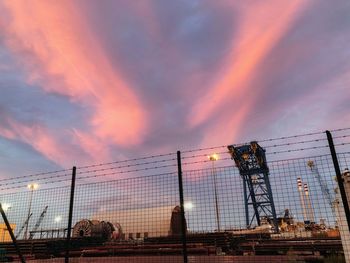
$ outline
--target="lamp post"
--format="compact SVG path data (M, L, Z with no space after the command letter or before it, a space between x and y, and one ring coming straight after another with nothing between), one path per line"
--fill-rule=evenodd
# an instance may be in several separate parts
M216 172L214 162L218 160L219 158L219 156L215 153L207 157L212 163L212 173L214 186L215 204L216 215L217 227L218 232L220 232L220 226L219 209L217 193L216 175Z
M39 185L35 183L30 183L32 184L28 184L27 186L30 191L30 195L29 206L27 219L26 230L25 228L24 238L27 239L28 229L30 215L31 211L32 201L34 190L36 190L39 186Z

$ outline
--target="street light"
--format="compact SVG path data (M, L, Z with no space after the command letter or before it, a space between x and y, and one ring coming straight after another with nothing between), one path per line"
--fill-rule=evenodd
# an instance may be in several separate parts
M35 189L36 190L39 186L39 185L35 183L30 183L32 184L28 184L27 187L30 191L30 197L28 213L27 219L26 230L25 228L24 238L27 239L28 230L29 220L31 212L31 208L33 195Z
M216 172L214 162L218 160L219 158L218 154L214 153L214 154L208 156L208 158L212 163L212 173L214 186L215 204L216 215L217 227L218 232L220 232L220 226L219 209L217 193L216 175Z
M5 212L12 208L12 205L8 203L3 203L2 206L4 212L5 210Z
M191 210L194 206L192 202L186 202L184 205L185 210Z
M62 217L60 216L56 216L54 219L55 223L60 223L62 221Z

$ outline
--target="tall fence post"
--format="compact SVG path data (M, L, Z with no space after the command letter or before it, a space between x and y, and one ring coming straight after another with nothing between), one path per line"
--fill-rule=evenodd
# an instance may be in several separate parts
M342 201L346 218L349 230L350 232L350 212L346 194L343 182L344 182L344 180L341 173L339 164L334 145L333 138L330 132L330 131L327 130L326 132L330 150L335 170L338 186Z
M180 197L181 217L181 226L182 234L183 254L183 259L184 263L187 263L188 261L187 251L186 236L186 225L184 208L184 204L183 185L182 175L181 158L181 152L179 151L177 151L177 156L178 172L179 192Z
M70 242L71 238L72 217L73 213L74 196L75 188L76 171L76 167L74 166L72 170L72 178L71 185L70 200L69 211L68 224L67 235L66 244L65 263L68 263L69 261Z
M11 238L14 245L17 253L22 263L25 263L25 260L21 252L17 242L16 238L13 233L12 229L10 225L6 215L2 207L1 202L0 204L0 212L4 221Z

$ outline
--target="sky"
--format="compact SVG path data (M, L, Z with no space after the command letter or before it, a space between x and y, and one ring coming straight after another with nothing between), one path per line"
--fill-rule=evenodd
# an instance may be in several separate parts
M346 0L241 1L223 0L218 1L204 0L148 0L134 1L124 0L30 1L6 0L0 2L0 164L0 177L4 178L61 168L98 163L187 149L228 144L262 138L269 138L350 126L350 48L350 2Z

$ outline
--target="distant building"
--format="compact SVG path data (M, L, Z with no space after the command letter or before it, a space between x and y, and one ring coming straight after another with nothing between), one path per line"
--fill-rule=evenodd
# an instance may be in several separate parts
M180 206L176 206L172 211L170 225L170 230L169 234L174 236L178 236L182 235L182 223L181 210ZM186 222L185 220L185 228L187 232L187 227Z

